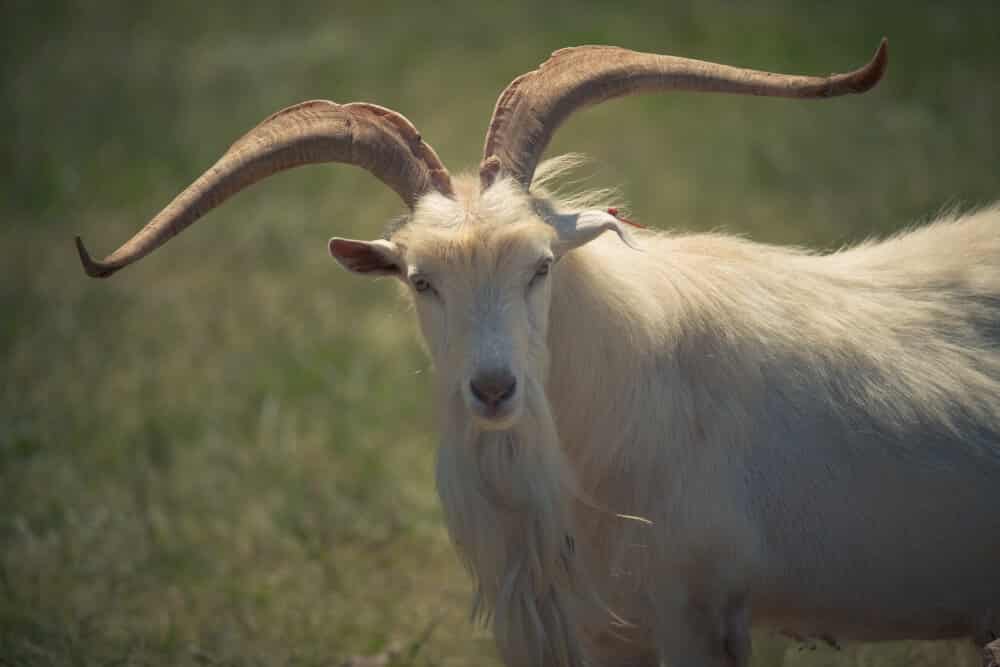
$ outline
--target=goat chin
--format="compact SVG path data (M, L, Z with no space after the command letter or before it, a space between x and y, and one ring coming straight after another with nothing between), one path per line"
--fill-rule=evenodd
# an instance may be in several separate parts
M457 392L443 400L442 439L437 461L437 483L450 536L478 586L472 616L483 623L492 622L497 644L506 664L533 665L543 664L582 665L581 628L607 626L611 613L586 582L594 580L582 570L588 559L580 540L573 540L573 499L579 497L571 469L560 448L555 424L540 384L529 381L522 417L507 430L485 430L470 416Z

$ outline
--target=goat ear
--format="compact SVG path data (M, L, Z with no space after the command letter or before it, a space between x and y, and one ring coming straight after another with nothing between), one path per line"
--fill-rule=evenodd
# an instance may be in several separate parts
M618 235L622 242L635 250L640 250L629 231L625 229L620 221L615 217L603 210L592 210L573 214L562 214L554 216L549 221L555 229L558 235L552 244L552 249L556 257L560 257L566 253L591 241L606 231L612 231Z
M401 258L398 248L394 243L385 240L363 241L335 237L330 239L328 246L331 256L344 267L353 272L365 275L401 275Z

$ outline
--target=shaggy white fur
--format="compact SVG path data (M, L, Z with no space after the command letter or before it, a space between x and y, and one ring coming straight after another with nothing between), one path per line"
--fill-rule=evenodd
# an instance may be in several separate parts
M591 235L579 229L595 221L618 232L597 197L551 198L540 185L573 162L561 159L541 169L532 195L503 179L481 194L474 179L456 179L456 199L429 194L378 251L392 272L422 290L413 293L421 327L437 368L442 429L437 477L448 527L478 586L477 616L492 621L502 655L508 665L746 665L750 654L750 621L805 635L866 639L972 637L981 641L1000 633L1000 503L1000 208L949 217L889 239L823 255L715 234L676 235L632 230L634 249L613 234ZM491 421L472 411L467 385L477 370L499 364L513 372L518 386L507 421ZM555 259L549 275L536 267ZM567 232L565 215L580 223Z

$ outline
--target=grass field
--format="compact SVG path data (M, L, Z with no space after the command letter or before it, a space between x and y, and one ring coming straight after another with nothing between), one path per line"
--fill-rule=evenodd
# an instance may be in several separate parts
M411 317L390 284L349 277L326 256L329 235L373 237L400 207L393 194L361 170L324 166L282 174L228 204L165 249L107 282L84 279L71 240L81 233L97 255L113 248L219 156L231 141L275 109L304 99L369 100L398 109L413 120L453 170L475 165L495 95L512 77L533 67L556 48L576 43L609 43L758 67L818 74L852 68L868 58L883 34L890 37L889 79L870 95L815 103L703 96L664 96L620 101L583 113L560 132L550 152L581 151L597 158L588 184L620 187L638 220L664 228L721 228L763 240L831 248L926 219L945 207L980 205L1000 196L1000 3L883 2L879 3L726 2L670 3L435 3L251 3L178 0L153 7L121 0L34 3L13 1L3 20L0 268L0 665L336 665L348 656L396 649L397 665L496 665L489 636L466 621L469 583L444 534L433 485L434 428L429 372ZM975 665L975 652L960 644L806 647L762 636L754 664L796 667Z

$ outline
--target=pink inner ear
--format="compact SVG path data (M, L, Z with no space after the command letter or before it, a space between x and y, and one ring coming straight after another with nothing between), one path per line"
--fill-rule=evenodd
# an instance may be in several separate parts
M329 250L331 255L352 271L363 273L394 273L398 271L398 267L384 256L378 249L367 243L343 239L332 239L329 243Z

